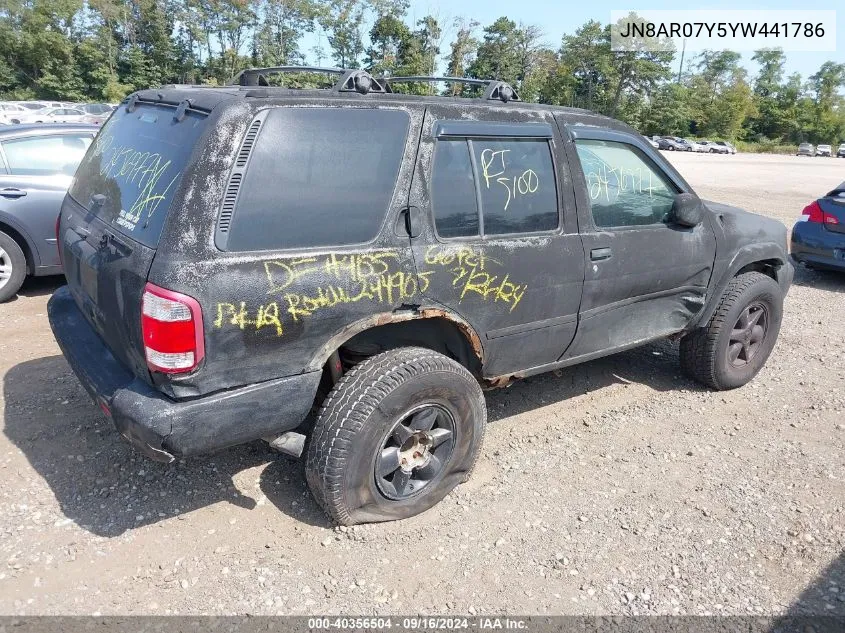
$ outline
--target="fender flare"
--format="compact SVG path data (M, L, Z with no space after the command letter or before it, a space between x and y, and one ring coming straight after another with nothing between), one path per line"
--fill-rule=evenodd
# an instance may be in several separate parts
M716 309L728 285L738 272L747 266L759 262L775 262L775 268L776 280L785 293L792 281L793 271L787 255L782 246L774 242L760 242L744 246L735 253L719 276L718 281L712 285L712 290L699 317L695 322L695 327L701 327L706 326Z
M432 307L403 311L378 313L356 321L340 329L322 345L303 371L305 372L321 370L329 359L333 352L354 336L367 330L388 324L424 319L439 318L447 320L456 325L466 339L478 360L483 366L484 352L481 339L473 327L463 319L455 314L445 309Z
M13 216L0 212L0 225L4 224L10 227L21 236L26 243L27 254L32 261L27 261L27 265L31 265L33 273L41 264L40 257L35 243L25 227Z

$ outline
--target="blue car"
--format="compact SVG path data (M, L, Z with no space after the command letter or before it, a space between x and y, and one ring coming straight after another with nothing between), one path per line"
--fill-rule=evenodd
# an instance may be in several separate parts
M0 129L0 302L10 299L16 294L27 275L41 276L61 273L61 264L56 244L56 222L62 203L77 167L99 128L91 125L52 124L4 126Z
M802 262L811 267L839 270L845 272L845 181L843 183L823 197L813 202L804 209L801 217L792 230L791 247L791 257L797 264Z

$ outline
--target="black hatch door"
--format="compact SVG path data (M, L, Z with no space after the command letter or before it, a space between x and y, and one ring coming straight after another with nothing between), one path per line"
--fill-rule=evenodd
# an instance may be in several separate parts
M63 205L58 228L58 236L65 274L77 304L117 358L144 380L151 381L145 360L141 326L141 301L148 274L175 192L206 121L205 114L161 104L130 101L119 108L100 132L81 163Z

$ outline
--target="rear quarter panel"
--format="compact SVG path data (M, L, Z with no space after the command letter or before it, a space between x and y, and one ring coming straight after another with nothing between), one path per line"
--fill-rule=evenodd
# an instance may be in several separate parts
M377 211L386 215L378 238L367 244L337 248L289 251L223 252L215 244L215 228L230 174L244 136L258 108L241 99L213 114L202 158L183 174L183 191L169 215L150 274L152 283L196 298L202 305L206 352L202 367L193 374L168 378L155 374L159 387L176 396L197 395L300 373L307 369L322 347L356 322L392 312L414 302L429 279L416 273L407 235L398 235L392 226L406 202L424 109L364 100L334 104L355 107L400 107L408 111L410 123L402 164L390 208ZM326 104L305 99L285 99L278 107L312 107Z

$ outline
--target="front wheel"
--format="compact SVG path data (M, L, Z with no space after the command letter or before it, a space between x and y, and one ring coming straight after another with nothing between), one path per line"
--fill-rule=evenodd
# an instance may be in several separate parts
M478 382L467 369L444 355L422 348L400 348L371 357L356 366L337 383L322 407L306 449L305 473L307 482L314 497L332 519L343 525L402 519L416 515L434 506L456 486L466 480L479 454L486 422L486 408L483 393Z
M725 291L718 307L706 327L698 329L686 335L681 341L680 358L683 371L693 379L713 389L726 390L741 387L754 378L766 362L775 345L781 324L783 298L780 286L771 278L760 272L750 272L739 275L732 280Z

